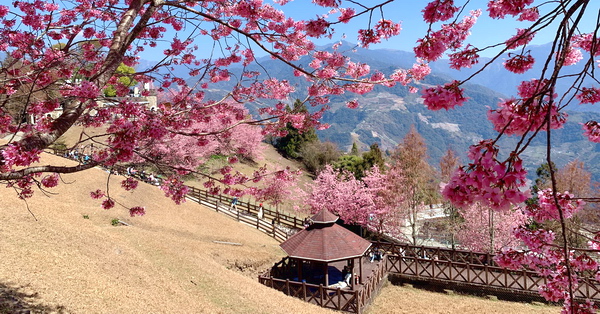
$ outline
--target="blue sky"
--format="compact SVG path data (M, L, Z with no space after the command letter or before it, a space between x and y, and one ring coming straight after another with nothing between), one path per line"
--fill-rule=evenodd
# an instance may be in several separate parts
M422 19L421 11L429 1L415 0L397 0L384 7L384 18L402 23L402 30L400 35L379 44L371 45L369 49L392 49L408 51L412 51L417 39L423 37L426 32L428 26ZM492 45L505 40L516 34L516 28L527 28L531 22L520 22L510 16L503 20L494 20L488 17L486 10L488 0L471 0L459 19L463 18L471 10L482 8L482 13L472 31L472 35L467 39L467 43L471 43L478 47ZM364 15L348 24L337 24L333 27L337 30L332 39L324 38L314 40L317 44L322 45L332 43L342 39L345 33L345 40L353 43L357 43L357 30L368 27L368 16ZM273 5L277 8L282 10L289 16L296 19L314 19L318 14L322 14L328 10L314 4L309 0L295 0L283 6ZM587 32L593 31L600 8L600 0L591 0L584 21L588 27L582 31ZM540 45L553 41L556 27L552 27L545 31L538 33L531 44ZM213 42L209 39L204 39L197 44L204 45L208 48L198 52L200 57L207 57ZM161 56L154 53L142 53L141 58L149 60L156 60ZM382 1L366 0L360 2L367 6L372 6ZM493 50L480 54L484 56L490 56L496 51ZM378 11L373 17L374 22L378 20L381 16ZM461 5L465 1L455 0L456 5ZM168 39L173 37L170 32L163 38ZM546 6L541 7L542 13L550 8ZM439 29L439 23L434 25L434 29ZM334 14L331 18L337 18L338 14ZM544 3L537 0L533 3ZM343 8L346 3L342 3ZM207 55L202 55L204 51Z
M391 39L370 47L372 49L384 48L411 51L418 39L424 36L428 26L422 19L421 11L429 1L407 0L397 0L384 7L384 18L402 23L402 31L400 35ZM516 29L529 27L532 22L521 22L511 17L501 20L490 19L486 11L488 0L471 0L459 19L461 19L471 10L482 9L482 13L472 30L472 34L467 41L478 47L494 44L507 39L516 34ZM318 7L307 1L297 0L283 7L284 12L292 12L292 18L315 18ZM357 42L357 29L365 28L368 23L366 17L347 24L339 24L335 27L338 34L344 33L348 34L347 41L352 42ZM600 7L600 0L591 0L584 18L584 25L589 26L584 32L593 32ZM531 44L539 45L551 42L555 34L555 26L536 35ZM379 1L368 0L360 2L368 5L373 5ZM541 14L550 9L547 5L541 7ZM466 1L455 0L455 5L460 5ZM549 2L547 1L535 1L533 4ZM436 24L433 29L439 29L440 25ZM379 18L380 14L373 17ZM287 11L286 7L292 9ZM328 41L319 40L324 43Z

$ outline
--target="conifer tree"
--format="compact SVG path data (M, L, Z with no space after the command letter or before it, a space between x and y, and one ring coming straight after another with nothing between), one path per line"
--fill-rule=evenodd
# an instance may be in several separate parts
M286 157L296 159L301 157L300 152L304 144L319 141L314 127L307 127L297 128L290 122L288 122L285 129L287 133L286 135L276 140L275 148L280 152ZM297 99L291 109L288 105L285 109L292 114L304 114L308 113L308 110L304 104L304 103Z

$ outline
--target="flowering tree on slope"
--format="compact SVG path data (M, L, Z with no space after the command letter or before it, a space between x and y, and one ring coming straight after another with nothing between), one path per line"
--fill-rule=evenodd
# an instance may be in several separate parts
M379 73L370 73L368 65L353 62L338 52L317 51L311 39L327 36L330 25L345 23L362 14L372 14L383 5L344 7L334 1L317 1L315 5L330 10L331 21L322 16L309 21L295 21L273 6L259 1L206 1L104 0L98 1L76 0L57 3L33 0L13 2L11 7L0 5L0 33L4 39L0 51L7 55L0 69L0 134L13 134L0 148L0 181L15 188L21 198L31 197L35 184L47 188L56 185L58 174L82 171L98 165L111 166L116 164L143 161L175 171L171 181L181 181L179 176L194 170L195 158L205 158L202 154L174 156L173 144L196 146L198 150L222 149L247 125L261 125L261 133L281 136L288 122L297 129L319 125L318 120L327 106L328 95L347 92L364 93L372 89L374 84L408 84L413 75L410 69L403 78L386 78ZM247 69L255 62L258 51L281 61L309 82L303 101L315 107L314 112L290 113L285 110L289 94L296 89L287 81L275 78L259 79L260 73ZM75 125L84 129L77 148L94 142L96 149L91 162L75 166L35 164L41 153ZM122 83L123 75L141 83L156 82L161 90L177 91L168 102L159 103L157 111L125 98L109 106L102 105L104 89L111 85L117 96L125 96L129 87ZM399 24L382 19L365 29L368 34L361 37L365 46L400 33ZM236 80L230 92L217 100L207 97L205 92L211 84ZM253 178L238 173L225 178L211 177L213 183L240 184L261 178L266 173L260 172ZM163 59L145 69L137 65L138 53L151 51ZM274 105L261 108L259 118L249 116L241 104L250 102L270 102ZM213 41L217 47L210 58L198 58L202 38ZM313 60L306 69L293 63L307 55ZM171 70L175 66L188 68L185 77L176 76ZM137 68L134 74L117 70L120 65ZM198 86L187 86L185 79L189 76L197 78ZM63 112L56 119L47 115L60 106ZM167 194L182 200L180 191L168 190ZM92 137L85 129L92 129L106 132ZM235 74L229 66L238 64L242 66ZM104 191L96 191L93 197L104 198ZM180 183L169 185L174 189L184 189ZM215 194L221 191L216 184L210 188ZM29 123L22 123L25 116L33 117Z
M345 170L339 171L334 169L329 165L326 166L319 174L311 186L305 201L311 212L316 213L323 209L326 209L333 213L338 215L345 223L363 225L368 221L370 211L374 205L372 197L362 181L356 179L353 174Z
M374 233L379 237L383 235L394 236L407 240L402 233L402 223L406 218L406 213L400 209L403 201L403 196L399 191L403 186L402 173L397 169L392 169L385 173L381 172L377 166L372 167L360 181L353 174L345 170L335 170L328 164L311 185L305 202L313 214L325 208L338 216L346 223L359 225L366 228Z
M263 124L263 133L278 134L288 122L294 125L317 125L330 96L347 92L366 93L376 84L388 85L413 83L429 73L427 63L447 55L453 68L460 69L478 63L480 52L495 48L501 49L484 68L505 52L511 52L504 65L507 71L526 74L534 62L542 62L544 71L518 85L518 95L503 101L487 115L500 135L474 145L469 152L470 162L458 170L445 188L444 194L457 206L464 207L477 201L496 210L506 210L530 196L524 189L526 172L522 167L520 155L534 137L543 134L548 139L547 162L552 163L551 131L562 126L568 117L563 111L568 104L575 102L594 104L600 101L600 87L583 85L586 78L596 82L593 76L599 51L598 24L584 25L582 17L598 13L587 10L591 0L558 0L536 3L532 0L489 0L485 13L494 19L514 19L530 23L525 28L516 30L514 36L481 48L465 41L481 13L470 1L433 0L424 7L423 19L428 25L426 33L416 44L414 51L420 62L410 69L400 69L387 78L381 73L370 73L368 65L352 62L337 51L317 51L310 39L333 36L334 24L346 23L361 15L370 15L370 23L357 33L359 44L365 47L400 33L400 25L390 20L375 17L383 5L367 7L356 1L313 0L317 6L324 7L323 14L309 21L293 20L272 5L256 1L84 0L52 2L29 0L13 2L12 7L0 6L0 51L8 55L0 70L0 133L14 134L0 148L0 181L15 188L23 199L32 195L34 186L52 187L58 183L58 174L82 171L99 164L108 166L134 160L135 156L156 163L161 162L141 149L142 144L174 134L198 137L198 144L207 144L208 135L223 134L241 124ZM598 264L587 254L598 254L600 235L597 231L589 239L590 253L572 253L567 240L557 247L552 234L541 229L520 229L516 236L528 244L534 253L554 257L538 271L551 280L543 294L553 300L564 299L566 312L592 311L592 305L577 306L572 300L581 270L598 274ZM156 64L131 75L135 81L143 83L155 79L163 89L173 85L186 86L184 79L161 69L174 65L188 66L190 75L199 79L198 88L180 88L179 100L153 113L126 99L111 107L98 106L103 90L110 84L121 97L127 89L120 84L119 64L136 67L136 53L153 50L165 57ZM42 152L76 124L85 128L106 129L104 136L83 136L80 145L95 141L99 148L90 163L73 166L35 164ZM259 73L248 71L243 67L255 62L255 50L262 51L292 68L295 74L308 80L305 101L317 107L313 114L288 114L284 104L295 86L275 78L259 79ZM576 197L558 190L551 170L552 185L538 208L526 212L533 219L557 219L565 230L564 219L581 206ZM245 114L236 114L220 131L186 130L196 120L207 124L219 110L232 110L227 103L259 102L266 99L276 104L261 108L262 117L249 119ZM468 100L461 87L466 81L453 81L439 86L428 86L422 89L423 102L430 110L453 109ZM529 54L528 45L538 32L552 27L555 35L550 55L537 61ZM231 92L221 99L208 99L204 93L212 83L236 79ZM198 59L194 54L200 49L196 40L202 37L212 40L220 52L207 59ZM501 159L496 143L501 136L515 136L518 140L512 152ZM583 123L583 131L593 143L600 143L600 126L596 120ZM556 95L553 86L568 75L575 82L563 95ZM507 265L525 264L535 269L535 261L515 255L504 255ZM47 114L59 106L64 110L57 119L48 118ZM313 60L305 68L294 62L307 55ZM578 73L569 73L566 69L576 63L584 65ZM181 185L174 183L169 195L181 195ZM227 66L241 63L243 70L234 74ZM168 30L178 32L174 38L163 38ZM254 179L238 175L235 184ZM21 122L24 115L36 117L29 123ZM157 48L161 41L168 41L169 48ZM353 109L359 105L355 100L346 104ZM287 1L277 1L284 9ZM192 170L179 168L179 174Z

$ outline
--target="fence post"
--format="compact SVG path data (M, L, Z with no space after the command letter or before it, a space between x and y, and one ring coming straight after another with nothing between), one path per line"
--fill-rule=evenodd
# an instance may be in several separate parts
M303 280L302 282L303 295L303 299L305 302L307 297L306 290L306 284Z
M219 211L219 203L221 202L217 201L215 204L215 209L218 214Z
M239 209L238 211L236 207L237 216L237 220L239 223L240 219L240 212Z
M360 299L359 301L359 296L360 298L358 291L355 291L354 294L355 294L355 298L354 298L357 305L356 307L357 309L357 313L360 314L362 313L362 303Z
M289 297L290 293L289 279L286 279L286 292L288 293L286 293Z
M319 306L322 306L323 304L323 286L321 283L319 286L319 293L320 301Z

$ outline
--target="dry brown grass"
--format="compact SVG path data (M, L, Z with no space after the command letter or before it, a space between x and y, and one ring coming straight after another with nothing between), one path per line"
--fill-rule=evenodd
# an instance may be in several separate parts
M133 194L118 188L119 180L110 183L112 196L127 206L142 205L147 206L147 215L140 217L130 218L126 209L116 208L105 211L99 207L99 201L89 198L89 192L104 185L107 174L98 168L84 173L64 176L68 184L62 184L53 191L59 194L48 197L38 192L28 203L37 220L28 212L24 203L17 200L12 189L0 189L0 215L2 222L0 229L0 288L10 295L20 293L33 296L21 299L23 307L36 305L42 309L50 310L64 307L67 312L84 313L279 313L295 312L316 313L327 311L281 294L258 283L256 275L281 258L283 254L274 240L252 228L246 227L196 204L188 203L178 206L166 199L156 187L142 184ZM110 221L117 217L132 225L113 227ZM221 241L242 243L238 246L218 244L212 241ZM47 156L47 160L63 162L59 157Z
M461 295L451 295L440 293L432 292L416 288L387 284L382 290L369 309L369 313L386 314L443 314L471 314L506 313L541 314L560 313L560 308L554 306L536 305L525 303L491 300L478 297Z
M14 312L25 309L32 309L36 312L111 313L333 313L285 295L259 284L256 275L284 256L276 241L252 228L240 224L208 209L190 202L177 206L163 196L158 188L144 184L132 193L120 189L118 177L109 184L112 196L126 206L146 205L147 215L131 218L125 208L101 209L98 201L89 198L89 192L106 186L106 173L98 168L82 173L63 176L66 183L52 190L57 194L48 197L38 192L27 202L37 221L28 211L24 202L17 200L12 189L0 188L0 312ZM449 296L388 285L375 301L369 312L374 313L535 313L559 312L554 308L545 308L465 297ZM70 163L60 157L45 156L42 162ZM110 221L116 217L126 222L131 226L112 226ZM212 241L234 242L243 244L238 246L219 244Z

